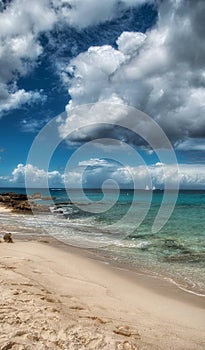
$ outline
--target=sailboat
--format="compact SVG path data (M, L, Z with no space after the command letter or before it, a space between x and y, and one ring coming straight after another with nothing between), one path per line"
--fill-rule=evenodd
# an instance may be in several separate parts
M148 191L152 191L156 190L156 187L154 185L151 189L148 185L146 185L145 190Z

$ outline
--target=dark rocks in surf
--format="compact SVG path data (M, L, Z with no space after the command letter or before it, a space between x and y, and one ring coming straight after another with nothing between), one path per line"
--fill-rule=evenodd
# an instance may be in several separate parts
M5 234L4 234L3 238L4 242L9 243L13 243L12 233L11 235L11 233L7 233Z
M12 200L10 199L22 201L23 200L27 200L27 195L25 194L19 194L11 192L4 192L6 193L1 193L0 196L0 202L7 202Z
M164 257L162 260L163 261L171 263L173 262L173 263L177 262L178 263L204 263L205 261L205 253L201 253L189 252L188 254L188 252L185 254L177 254Z
M35 193L34 193L27 198L30 199L34 199L49 200L55 200L56 198L57 197L49 196L42 196L42 194L38 192L37 192Z
M26 194L17 194L12 192L8 192L6 193L1 193L0 196L0 203L1 203L12 210L13 212L22 213L32 213L33 209L35 211L49 211L49 209L47 207L39 205L34 202L28 200L28 198Z
M185 249L184 245L177 241L173 239L165 239L163 244L165 248L176 249L183 250Z

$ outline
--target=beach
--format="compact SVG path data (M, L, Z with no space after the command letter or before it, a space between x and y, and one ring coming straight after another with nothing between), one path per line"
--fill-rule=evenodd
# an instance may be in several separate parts
M205 350L205 85L205 0L4 0L0 1L0 350Z
M17 350L24 349L146 349L192 349L205 349L205 298L194 295L183 291L167 281L154 278L116 267L88 257L81 250L70 249L69 246L57 247L47 241L26 241L20 240L12 244L0 243L0 301L1 307L0 330L0 348Z
M0 213L8 213L12 211L10 209L5 207L1 205L0 206Z

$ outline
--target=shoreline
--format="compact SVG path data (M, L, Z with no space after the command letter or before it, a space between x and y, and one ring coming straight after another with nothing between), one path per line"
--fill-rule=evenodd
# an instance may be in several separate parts
M13 211L12 210L1 203L0 204L0 213L9 212Z
M148 288L152 286L153 291L154 291L158 294L165 294L164 292L166 289L166 295L168 292L169 297L193 303L195 305L201 305L201 299L205 310L205 295L193 292L186 289L180 288L179 284L164 275L154 274L153 271L146 271L146 272L142 269L137 269L125 263L120 262L103 260L104 256L100 252L93 249L87 249L75 247L62 242L52 237L50 244L53 247L66 252L85 258L102 265L106 266L111 269L117 274L122 274L126 278L132 279L138 278L138 282L140 282L143 287ZM39 242L41 243L41 238Z
M185 294L191 295L195 299L204 299L204 308L205 306L205 294L199 293L185 288L178 283L170 277L167 277L167 275L157 273L151 270L145 270L140 266L137 268L124 262L118 262L114 260L108 259L100 251L100 250L75 247L60 241L55 238L51 236L48 236L48 240L50 238L50 245L65 252L68 251L79 256L87 258L107 266L117 271L121 271L126 274L130 274L133 276L142 276L142 281L144 277L144 281L145 286L148 285L150 280L159 281L161 286L162 284L168 288L174 289L176 288L182 296L183 299ZM155 283L152 288L156 288L158 293L161 292ZM172 292L173 296L176 294ZM148 281L147 284L145 281Z
M63 329L70 318L74 319L72 326L79 335L85 327L87 338L92 338L96 331L97 326L99 344L94 347L79 347L79 349L116 349L148 349L181 349L204 349L205 339L204 313L205 305L205 299L191 295L180 290L166 281L158 280L108 265L101 262L77 253L75 248L71 249L67 245L67 249L36 241L17 241L13 244L0 243L0 258L1 268L12 281L11 289L15 289L13 293L22 297L20 279L25 278L37 288L50 291L41 297L47 306L46 298L49 300L53 299L52 306L64 310L65 314L63 318L58 314L61 325ZM24 294L28 293L28 288L31 296L27 297L28 303L22 304L27 311L33 307L30 302L37 303L38 293L43 294L40 290L33 292L24 284ZM2 278L0 288L4 287L8 294L12 291L8 289L9 283ZM47 308L43 312L49 323L54 322L54 316L47 315ZM122 327L122 331L128 335L120 334L118 327ZM107 345L103 346L101 341L103 336ZM70 339L71 335L67 334L66 339ZM41 328L34 331L41 333ZM10 332L9 324L6 333ZM4 318L4 327L7 322ZM16 308L20 312L18 304ZM71 346L64 349L72 349ZM43 339L40 334L41 343ZM38 344L39 340L33 343ZM80 326L76 325L80 322Z
M48 240L51 245L60 249L66 252L67 249L75 254L80 255L93 260L98 261L106 265L109 265L115 269L125 271L128 273L132 273L137 275L141 275L146 277L146 279L153 279L164 282L171 286L175 287L184 293L185 293L201 298L205 298L205 291L201 292L186 288L183 284L183 281L178 280L164 273L158 271L152 270L148 268L144 269L143 265L141 266L134 266L125 262L121 262L113 260L109 257L104 254L100 249L90 248L84 248L76 247L59 240L51 235L43 235L34 233L22 234L23 235L10 231L14 235L14 239L18 241L24 241L26 237L28 241L36 240L39 242L44 239ZM21 212L16 212L12 210L12 208L8 207L4 204L0 203L0 214L8 213L16 216L25 215L32 215L23 211Z
M132 250L126 251L126 245L130 245L130 242L126 241L124 247L122 242L122 249L117 251L115 245L103 251L103 249L93 253L97 260L102 259L107 261L113 265L122 267L129 270L138 271L140 270L143 274L147 274L155 277L169 280L173 284L177 285L178 288L192 294L205 297L205 276L202 269L204 260L203 244L201 241L199 251L197 244L192 246L192 240L188 238L187 242L175 233L173 237L167 236L167 239L159 236L156 246L154 239L150 238L141 237L141 241L145 240L145 244L148 244L147 254L141 252L136 240L133 245L137 247L136 254ZM49 198L43 196L40 190L30 195L9 192L1 193L2 204L10 208L14 206L15 210L11 209L11 215L15 213L19 215L23 214L32 214L31 210L27 210L29 202L28 198L33 200L38 199ZM76 231L78 235L78 224L73 228L71 222L71 229L68 223L68 230L73 230L74 240ZM85 233L93 233L96 228L85 225ZM44 213L43 206L36 204L38 212ZM28 227L28 231L35 237L34 227ZM22 230L26 235L26 225L21 223ZM39 226L35 233L44 233ZM99 231L103 236L104 232L102 227ZM9 225L9 230L12 230L12 225ZM135 239L140 239L137 234ZM13 228L13 232L19 231ZM194 236L190 232L190 237ZM152 256L152 248L154 253ZM72 244L72 241L67 244ZM149 250L149 244L151 247Z
M139 276L143 276L145 280L153 280L158 281L166 286L176 289L183 295L187 294L190 295L197 300L197 298L204 299L205 302L205 290L203 293L201 292L194 291L183 286L182 281L177 281L170 277L165 274L154 271L150 269L146 268L146 270L140 265L137 267L122 261L121 262L114 260L112 260L106 256L99 249L91 248L84 248L76 247L61 241L51 235L39 236L41 235L27 235L27 237L24 235L18 236L18 234L14 237L18 243L18 241L36 241L42 243L48 243L53 247L61 250L64 252L68 251L79 256L84 257L102 264L107 265L117 271L123 271L128 274ZM157 287L154 283L153 288Z

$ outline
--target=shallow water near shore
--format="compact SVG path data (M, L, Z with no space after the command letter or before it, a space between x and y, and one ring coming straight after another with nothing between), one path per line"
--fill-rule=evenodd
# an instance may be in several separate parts
M163 191L153 191L150 209L141 224L137 228L135 217L143 214L151 194L144 191L138 193L136 199L132 190L121 190L116 203L108 210L103 213L93 213L86 210L91 204L83 201L79 191L73 191L72 196L75 200L71 201L64 189L50 189L50 195L56 198L52 200L36 199L38 203L51 207L51 213L43 213L36 218L32 215L0 213L1 232L11 232L24 235L40 235L49 233L56 238L66 243L86 248L90 246L96 250L100 255L104 256L105 261L124 265L133 269L139 269L144 272L162 276L177 284L181 288L200 295L205 295L205 191L180 191L173 213L164 227L157 233L152 233L152 226L163 197ZM107 204L99 201L103 199L103 193L99 190L85 190L86 196L96 204L96 208ZM114 202L117 194L109 191L106 198L107 202ZM43 196L47 196L49 191L41 189L31 189L30 193L39 192ZM131 213L128 221L122 220L130 209ZM25 193L25 189L12 189L15 193ZM11 189L2 189L0 192L7 192ZM98 248L96 242L103 247ZM92 242L96 243L92 247Z

